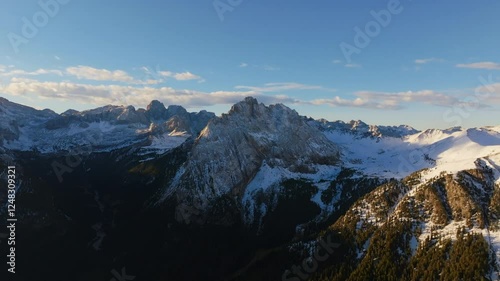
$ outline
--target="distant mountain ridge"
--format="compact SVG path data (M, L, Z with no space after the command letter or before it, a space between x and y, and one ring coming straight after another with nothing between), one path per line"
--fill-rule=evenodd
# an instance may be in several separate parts
M125 126L136 129L144 129L150 126L163 132L184 132L195 137L203 130L210 120L216 117L214 113L203 110L197 113L189 113L182 106L174 105L164 106L161 102L154 100L145 108L136 109L132 106L121 106L109 105L79 112L71 109L59 114L48 109L40 110L14 103L0 97L0 113L4 118L0 123L0 145L9 150L37 150L43 153L57 152L57 148L50 146L50 139L61 149L66 149L71 144L64 145L63 141L58 140L54 135L64 135L65 131L69 135L74 133L74 128L78 128L82 131L91 131L92 125L99 124L99 127L105 127L109 130L113 126L121 129ZM316 120L307 118L308 123L322 131L332 130L355 134L361 138L370 136L377 137L401 137L419 132L407 125L395 126L381 126L369 125L359 120L346 123L342 121L330 122L324 119ZM126 142L126 138L133 139L137 138L137 134L131 131L122 135L122 142ZM104 145L110 147L118 144L116 140ZM33 131L43 131L42 135L33 133ZM76 145L82 144L77 142Z
M127 145L157 138L168 140L168 134L175 134L174 139L182 135L186 138L197 135L216 114L204 110L197 113L190 113L180 106L171 106L167 108L158 101L152 101L146 109L136 109L132 106L116 106L110 105L80 112L75 110L68 110L60 114L47 110L38 110L10 102L2 97L0 101L0 113L3 118L0 122L0 144L5 149L15 151L37 151L41 153L57 153L61 151L68 151L71 147L91 144L105 150L117 149ZM91 142L98 135L99 142Z
M351 120L350 122L336 121L331 122L325 119L320 119L318 120L310 120L309 122L314 125L318 127L321 131L337 131L347 133L355 134L361 137L389 137L400 138L409 135L415 134L421 132L407 125L391 126L385 126L369 125L364 122L360 120Z

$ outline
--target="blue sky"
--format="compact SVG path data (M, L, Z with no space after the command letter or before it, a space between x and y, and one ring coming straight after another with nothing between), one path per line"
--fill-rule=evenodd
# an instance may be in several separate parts
M5 0L0 3L0 95L12 101L39 108L50 108L59 113L70 108L81 110L109 104L130 104L143 108L154 98L167 104L180 104L191 110L208 109L219 114L227 111L232 104L250 95L267 104L281 102L295 109L303 115L332 120L360 119L372 124L394 125L406 124L419 128L446 128L458 125L468 127L500 124L497 118L500 107L500 16L500 1L426 1L392 0L386 1L220 0L215 1L57 0L25 1ZM356 50L350 56L346 50Z

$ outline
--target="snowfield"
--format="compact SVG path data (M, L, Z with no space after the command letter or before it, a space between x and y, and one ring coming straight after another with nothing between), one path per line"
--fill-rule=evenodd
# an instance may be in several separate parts
M437 176L442 172L451 173L474 168L476 159L485 157L492 166L499 167L500 147L500 126L495 127L475 128L470 129L456 128L445 130L428 130L400 138L385 137L377 138L355 138L352 134L333 131L324 132L328 139L342 147L344 165L362 171L367 175L370 175L401 179L416 171L426 168L425 177L430 178Z

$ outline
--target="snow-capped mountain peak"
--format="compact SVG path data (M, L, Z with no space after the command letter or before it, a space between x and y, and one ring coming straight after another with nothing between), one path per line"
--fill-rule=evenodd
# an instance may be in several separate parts
M339 165L339 151L336 145L330 141L314 127L310 126L297 112L283 105L276 105L266 106L253 98L246 98L245 100L234 105L228 113L211 120L201 133L190 153L190 157L165 192L166 196L175 193L181 204L192 206L199 210L206 210L214 198L225 196L235 196L241 199L244 193L246 185L252 180L265 163L283 168L292 172L317 173L316 165ZM183 220L202 219L206 218L192 218L193 212L183 215Z
M141 109L136 109L132 106L123 106L109 105L84 111L68 110L60 114L47 110L38 110L11 102L3 98L0 101L0 113L2 117L0 124L0 143L3 149L14 151L36 151L40 153L55 153L69 151L75 146L92 145L94 152L105 150L112 150L135 144L149 145L158 138L165 140L170 137L172 132L176 132L175 143L179 144L178 137L179 133L184 132L184 141L191 135L197 135L215 114L204 111L197 113L189 113L181 106L170 106L166 108L159 101L152 101L147 110ZM170 143L165 149L172 149Z

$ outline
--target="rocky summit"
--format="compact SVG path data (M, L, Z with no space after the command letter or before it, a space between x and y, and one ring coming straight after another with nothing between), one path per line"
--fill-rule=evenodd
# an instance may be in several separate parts
M197 138L191 151L189 160L183 165L166 191L166 195L174 193L180 205L179 210L179 218L189 222L193 214L185 211L195 209L195 213L201 215L202 221L206 220L207 209L213 208L212 203L216 199L221 197L234 198L237 206L241 201L246 187L256 175L261 167L265 164L275 168L282 168L294 173L318 173L317 166L322 165L328 165L332 166L340 164L340 156L338 147L330 141L314 127L310 126L294 110L282 105L276 105L266 106L253 98L246 98L245 100L234 105L229 112L221 117L212 119ZM192 206L188 209L182 207L186 205Z

